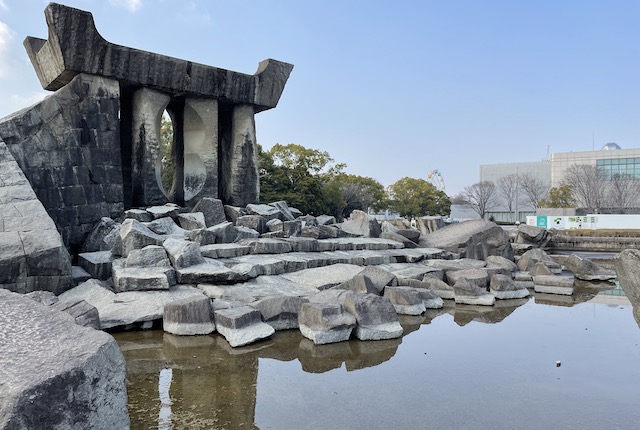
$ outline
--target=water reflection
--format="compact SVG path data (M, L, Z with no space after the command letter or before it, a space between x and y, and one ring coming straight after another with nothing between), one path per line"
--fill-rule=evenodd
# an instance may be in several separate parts
M589 300L612 285L578 285L575 296L558 296L536 293L533 298L499 301L493 307L460 305L448 300L443 309L431 310L420 316L401 316L400 321L404 329L404 336L400 339L367 342L353 341L319 346L304 338L295 330L279 332L270 339L241 348L231 348L220 335L181 337L157 331L115 333L116 338L126 358L131 422L134 429L207 428L256 428L257 381L267 393L262 403L274 402L272 395L292 402L288 389L305 390L297 385L306 383L301 375L328 375L329 384L337 384L336 379L369 368L372 381L362 382L364 390L377 390L377 384L387 384L390 375L403 374L397 369L425 365L421 361L416 362L415 357L424 357L428 348L430 356L444 361L426 372L432 379L434 369L446 368L451 360L463 360L469 349L478 357L491 353L482 349L487 336L506 336L514 350L512 361L516 362L524 351L527 357L534 356L539 350L526 352L529 344L515 341L517 334L535 325L537 336L544 336L534 321L541 316L538 304L571 307ZM455 327L467 333L476 332L483 326L502 322L500 330L483 331L483 336L454 341ZM291 410L283 399L277 406L280 412L272 412L282 419ZM455 379L442 384L443 399L453 396L446 385ZM408 365L405 357L396 357L402 348L406 354L414 354ZM273 373L274 363L286 363L286 372L279 370ZM561 339L547 339L549 346L565 342L566 333ZM491 348L506 353L504 339ZM563 372L570 368L563 359ZM535 341L531 331L526 341ZM562 355L547 358L552 363ZM455 354L450 357L438 357L444 353ZM511 316L523 314L511 323ZM379 366L391 360L396 364ZM458 366L467 367L467 362L461 361ZM389 390L402 390L392 384ZM510 384L511 375L503 383ZM509 364L502 371L511 371ZM463 378L477 377L470 373ZM336 421L335 426L340 429L341 423ZM264 381L268 381L269 388L265 388ZM408 338L413 340L405 347ZM420 372L418 368L409 372Z

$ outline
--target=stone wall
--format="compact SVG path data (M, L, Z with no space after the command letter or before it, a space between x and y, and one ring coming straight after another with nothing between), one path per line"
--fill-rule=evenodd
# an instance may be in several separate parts
M5 288L16 292L25 293L37 290L47 290L59 294L72 286L70 257L57 230L54 222L48 214L5 143L0 138L0 288Z
M0 136L31 184L36 195L59 229L67 246L79 245L100 218L119 216L123 210L123 185L120 146L120 92L118 81L96 76L79 74L67 85L35 105L0 120Z

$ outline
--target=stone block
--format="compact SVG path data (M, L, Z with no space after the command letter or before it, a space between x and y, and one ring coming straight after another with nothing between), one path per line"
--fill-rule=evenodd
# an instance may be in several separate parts
M23 245L27 264L27 276L60 276L71 275L71 261L70 256L65 247L59 234L56 230L45 230L43 231L38 231L20 232L20 239Z
M279 211L279 218L283 221L293 221L295 218L295 216L288 206L288 204L284 201L275 202L268 204L273 207Z
M426 311L422 297L415 288L407 287L390 287L384 289L384 297L390 300L396 312L396 313L404 315L420 315Z
M382 294L382 289L380 289L374 284L370 278L360 273L349 280L338 285L333 288L351 291L356 293L365 294L370 293L378 295Z
M319 226L324 225L331 225L336 224L336 219L334 216L326 215L321 215L315 218Z
M499 274L491 276L490 285L490 292L498 299L517 299L527 297L529 293L528 289L517 285L510 276Z
M228 205L224 205L224 211L226 219L234 224L236 223L237 219L238 218L242 216L246 215L246 213L245 209L237 206Z
M543 275L533 276L534 288L535 292L539 293L543 293L565 295L572 295L574 291L575 278L571 276Z
M281 213L279 209L271 205L261 204L248 204L246 207L246 213L249 215L258 215L262 217L267 221L274 219L280 219Z
M250 305L259 311L263 321L270 325L276 330L283 330L299 328L298 317L300 310L304 303L308 303L310 301L306 298L291 296L278 296L276 297L269 297L256 301Z
M302 221L296 220L291 221L283 221L283 231L285 237L296 237L300 236L302 229Z
M236 235L236 239L234 240L239 241L245 239L257 239L260 235L261 234L257 231L248 227L240 226L235 226Z
M126 219L122 225L115 245L113 251L116 255L121 255L126 258L130 252L135 249L140 249L150 245L162 245L164 238L158 234L153 232L147 227L138 221L131 219Z
M186 230L191 230L202 229L206 228L204 214L201 212L193 212L189 213L178 214L177 219L180 227Z
M44 428L70 429L75 428L124 429L130 427L125 380L125 363L121 352L113 337L106 333L77 325L71 316L41 305L24 296L0 290L0 337L11 352L0 356L0 379L5 387L0 402L0 422L3 428L11 429Z
M82 267L78 266L72 266L72 273L73 285L76 286L81 283L91 279L91 275L85 270Z
M164 241L163 246L167 253L174 268L180 269L195 265L204 263L205 262L204 258L200 252L199 244L186 240L170 238Z
M356 324L356 320L354 316L344 311L343 306L339 304L317 303L306 303L301 306L298 319L300 331L304 337L308 338L316 344L327 344L345 341L349 339Z
M141 209L137 209L129 209L124 212L125 218L129 219L134 219L138 221L143 223L152 221L153 217L150 213L145 210Z
M224 206L221 200L214 198L204 197L197 203L193 209L193 212L202 212L204 215L206 227L211 227L226 222L227 220L225 213Z
M455 303L474 305L478 305L493 306L495 302L495 297L487 292L486 288L482 288L475 282L462 277L459 277L453 286L455 293Z
M127 257L124 264L124 267L169 267L171 263L165 250L164 247L157 245L149 245L141 249L132 250Z
M250 246L242 245L235 243L220 243L222 244L217 244L202 246L200 248L201 254L205 257L216 259L219 258L231 258L238 257L249 254Z
M403 330L399 323L396 311L389 299L372 294L354 294L346 296L344 304L345 309L356 318L357 324L355 332L356 337L361 340L377 340L398 338L402 335Z
M72 316L77 324L81 326L95 328L93 329L100 330L100 320L98 311L94 306L83 300L67 300L63 301L58 301L52 305L52 308L59 311L65 312Z
M82 268L93 278L101 280L106 280L112 276L112 262L113 258L110 251L97 251L95 252L82 253L78 254L78 262L81 268Z
M175 273L173 268L169 267L122 267L113 265L113 281L115 292L141 291L158 290L169 290L170 287L175 284Z
M206 296L183 299L169 303L164 306L163 317L163 330L176 335L202 335L211 333L215 331L215 327L210 299Z
M110 251L114 246L120 231L121 225L110 218L104 216L95 226L85 240L81 248L81 252Z
M216 326L218 331L229 343L233 347L243 346L271 336L275 332L274 328L262 321L260 311L247 306L225 309L221 309L214 311Z
M236 227L244 227L249 228L256 231L261 234L267 232L266 223L267 219L260 215L252 214L254 215L246 215L238 217L236 221Z

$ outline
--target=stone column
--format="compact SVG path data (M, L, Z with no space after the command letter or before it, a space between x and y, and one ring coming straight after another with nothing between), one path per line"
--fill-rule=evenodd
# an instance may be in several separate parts
M254 108L250 105L235 105L232 112L230 140L229 145L224 145L221 151L222 175L221 179L222 185L222 200L227 204L238 206L244 206L250 203L257 203L259 198L259 181L257 159L257 148L254 113Z
M167 199L162 190L160 175L160 169L162 157L160 146L160 127L162 115L170 100L168 95L146 88L141 88L133 93L132 110L132 198L134 206L147 206L166 203Z
M218 198L218 102L214 99L187 99L185 100L184 115L184 198L186 206L193 206L203 197Z

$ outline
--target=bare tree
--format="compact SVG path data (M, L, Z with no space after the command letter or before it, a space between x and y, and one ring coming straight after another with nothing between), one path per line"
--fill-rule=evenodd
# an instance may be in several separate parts
M514 205L518 200L518 182L519 178L517 174L510 174L505 176L498 179L497 184L497 188L500 195L504 198L509 212L513 212Z
M633 207L637 205L638 198L640 197L640 183L635 175L627 174L614 174L609 182L608 191L608 195L606 203L608 207L617 208L624 208Z
M481 181L465 188L461 194L464 199L466 205L470 207L479 214L483 220L485 217L486 213L498 206L496 185L490 181Z
M606 175L602 169L598 168L594 165L578 164L574 164L565 171L565 175L562 182L570 186L577 201L581 207L596 209L604 206L607 184Z
M530 174L522 174L519 178L519 183L523 193L525 202L527 204L534 209L539 208L539 202L545 198L549 190L550 185L544 181Z

